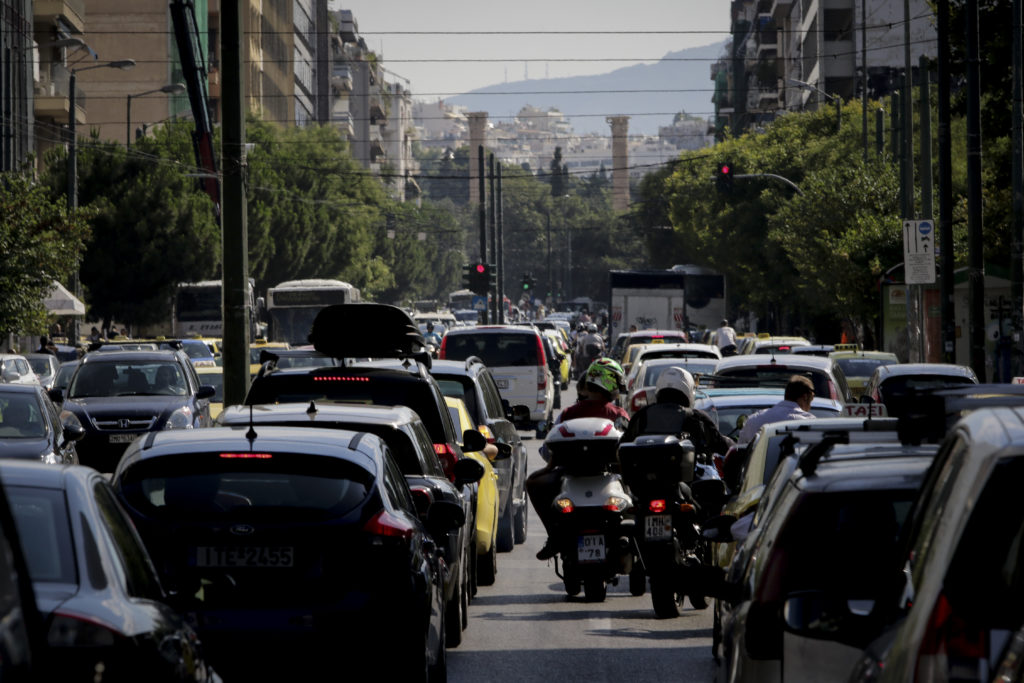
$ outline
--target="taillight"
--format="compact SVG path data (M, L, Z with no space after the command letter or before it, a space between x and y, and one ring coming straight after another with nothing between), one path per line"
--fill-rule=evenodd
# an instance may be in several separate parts
M313 378L314 382L347 382L368 383L370 382L370 378L366 376L315 376Z
M117 630L93 618L66 612L54 612L47 635L48 643L51 647L107 647L112 646L123 636Z
M412 524L386 510L381 510L365 524L363 530L368 534L379 537L401 538L408 541L413 535L416 529ZM380 539L374 539L378 544Z
M688 503L680 503L679 508L680 511L686 513L692 513L696 511L695 505Z
M457 455L448 443L435 443L434 448L435 452L441 462L443 470L449 479L454 483L454 466L458 459Z
M273 454L264 453L220 453L219 457L223 459L271 459Z
M542 368L546 367L546 356L543 343L539 334L536 336L537 358L537 365Z
M477 429L486 439L488 443L496 443L496 438L493 433L487 425L478 425Z
M945 682L950 680L950 673L953 668L968 673L974 672L977 676L976 681L981 679L980 662L986 658L988 649L986 631L977 627L971 627L966 620L955 614L945 595L940 593L933 609L920 645L915 673L915 680L921 682L928 681Z
M647 405L647 400L646 391L639 391L634 394L630 402L631 412L636 413Z
M571 499L565 498L560 498L555 501L554 505L557 511L567 514L573 512L574 508L574 505Z
M621 512L629 507L629 501L628 499L616 496L610 496L604 505L604 509L613 512Z
M448 338L446 334L443 338L442 336L441 345L438 354L439 359L446 359L446 346Z
M537 366L537 387L538 391L542 391L546 390L547 377L546 370L545 366Z
M651 500L648 505L650 512L655 513L663 513L666 508L666 501L663 499L658 499L656 500Z

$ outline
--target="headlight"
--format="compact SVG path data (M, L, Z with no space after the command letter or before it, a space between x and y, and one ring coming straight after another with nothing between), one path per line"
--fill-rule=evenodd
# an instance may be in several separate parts
M191 408L186 405L175 410L168 418L163 429L169 430L174 429L193 429L193 412Z

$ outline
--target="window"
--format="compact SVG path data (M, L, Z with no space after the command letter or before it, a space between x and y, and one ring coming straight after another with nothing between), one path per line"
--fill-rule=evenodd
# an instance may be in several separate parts
M487 410L488 416L492 419L505 419L505 411L501 400L500 393L489 370L481 372L478 376L478 382L482 391Z
M163 599L163 593L152 564L139 537L105 482L96 482L93 488L96 504L105 527L104 541L113 548L114 556L120 560L127 593L134 597L158 600Z
M486 333L482 334L457 334L449 335L445 348L445 358L451 360L464 360L470 356L478 356L488 367L511 367L532 366L538 364L538 344L534 334L512 333Z
M63 491L31 487L7 486L7 492L13 516L21 542L30 577L34 582L78 584L73 545Z

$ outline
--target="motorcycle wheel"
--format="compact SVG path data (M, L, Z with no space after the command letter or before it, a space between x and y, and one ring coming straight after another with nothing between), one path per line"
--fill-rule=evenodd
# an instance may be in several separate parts
M638 597L643 596L646 591L646 576L642 567L635 565L629 575L629 585L630 595Z
M679 616L679 605L672 582L664 577L651 577L651 591L652 603L656 616L660 618L675 618Z
M578 596L582 589L582 583L578 580L571 580L567 578L564 582L565 591L569 597L574 597Z
M602 578L585 579L583 588L586 601L591 602L602 602L606 599L607 591L607 585Z
M698 595L688 595L688 599L692 607L697 610L702 610L706 609L709 605L708 601L706 596Z

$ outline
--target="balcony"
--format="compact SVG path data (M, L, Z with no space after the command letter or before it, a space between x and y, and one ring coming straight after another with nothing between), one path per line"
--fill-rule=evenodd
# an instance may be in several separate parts
M371 133L369 151L371 163L378 163L381 161L386 159L386 153L381 136L377 133Z
M48 70L41 73L40 80L34 84L33 113L36 118L53 120L59 122L68 122L70 103L69 90L70 72L61 64L50 64ZM81 88L76 88L76 123L86 124L85 96Z
M56 25L59 19L70 26L73 33L82 33L85 29L85 0L35 0L32 12L37 29L41 26Z
M331 79L331 86L341 92L351 92L353 88L352 70L348 65L335 65L332 70Z
M374 97L370 101L369 105L370 125L386 125L387 121L387 115L379 99Z
M340 10L341 20L339 30L339 34L343 41L353 43L357 42L358 36L358 28L357 23L351 10Z
M771 10L772 17L775 22L780 23L789 15L793 0L774 0Z
M338 112L332 113L331 119L331 123L350 138L354 137L355 133L352 115L347 111L345 112Z

